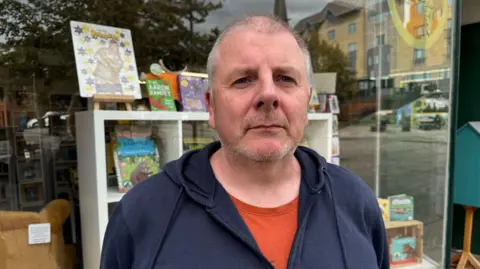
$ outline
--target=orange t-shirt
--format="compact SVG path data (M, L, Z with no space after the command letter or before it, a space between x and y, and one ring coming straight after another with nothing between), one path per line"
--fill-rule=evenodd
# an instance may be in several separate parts
M253 206L245 203L231 196L232 200L256 241L263 255L273 264L276 269L286 269L291 248L297 228L298 210L298 198L284 205L274 208L262 208Z

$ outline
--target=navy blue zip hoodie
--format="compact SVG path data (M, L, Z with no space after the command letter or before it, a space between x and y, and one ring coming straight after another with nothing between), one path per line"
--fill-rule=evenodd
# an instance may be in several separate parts
M262 254L253 237L231 200L228 194L215 178L209 160L213 153L220 148L220 142L214 142L203 149L186 153L179 159L166 164L162 172L142 182L129 191L117 205L109 221L103 243L101 262L101 269L241 269L274 268ZM358 177L342 168L328 163L313 150L303 147L298 147L295 154L302 168L302 180L300 189L298 227L288 261L288 269L377 269L389 269L388 248L384 226L377 200L367 185Z

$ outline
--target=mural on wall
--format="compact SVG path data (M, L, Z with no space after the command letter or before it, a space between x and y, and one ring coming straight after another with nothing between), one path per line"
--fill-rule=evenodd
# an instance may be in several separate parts
M448 9L448 0L419 0L403 1L403 6L397 5L397 0L387 0L393 23L400 37L411 46L418 49L427 49L437 42L442 34L442 32L445 28L449 14ZM399 13L399 8L403 8L403 16Z

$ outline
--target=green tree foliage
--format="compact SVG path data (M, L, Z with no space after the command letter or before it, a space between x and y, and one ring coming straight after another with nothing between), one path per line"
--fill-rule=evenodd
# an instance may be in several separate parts
M340 49L338 45L329 44L327 41L320 39L318 32L315 30L307 42L311 56L313 71L317 73L326 72L333 72L337 73L337 79L336 90L339 100L342 101L347 100L352 98L356 85L355 73L351 70L347 55Z
M168 58L173 68L187 64L191 66L203 66L206 62L208 52L218 34L218 29L213 29L210 33L206 34L195 32L194 26L205 21L209 12L221 8L222 4L213 4L207 1L197 0L180 1L174 0L65 0L30 0L21 2L17 0L2 0L0 4L0 36L4 36L6 40L5 44L0 44L0 66L7 66L11 71L31 74L35 71L41 77L49 77L54 78L63 77L63 79L76 77L75 64L69 21L73 20L130 29L134 43L135 55L139 71L146 71L150 63L157 62L161 58Z

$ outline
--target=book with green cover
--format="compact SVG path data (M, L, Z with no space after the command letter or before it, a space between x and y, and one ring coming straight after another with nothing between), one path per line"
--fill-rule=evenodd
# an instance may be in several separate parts
M149 97L150 105L152 111L176 111L176 108L174 100L171 89L170 84L167 80L153 79L146 79L146 86Z

